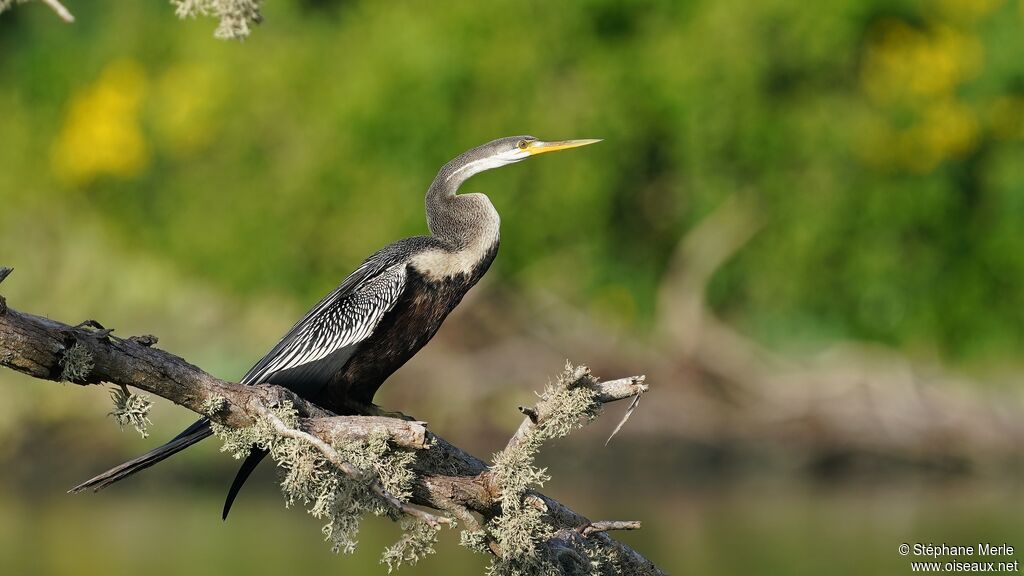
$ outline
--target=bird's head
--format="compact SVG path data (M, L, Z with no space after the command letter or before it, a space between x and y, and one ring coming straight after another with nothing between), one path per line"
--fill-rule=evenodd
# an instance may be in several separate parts
M575 148L599 142L601 139L585 139L554 141L544 141L532 136L525 135L501 138L467 151L447 164L441 172L450 184L458 184L478 173L518 162L536 155Z

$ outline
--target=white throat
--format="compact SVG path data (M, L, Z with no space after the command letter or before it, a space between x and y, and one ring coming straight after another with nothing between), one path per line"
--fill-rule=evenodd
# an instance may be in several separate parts
M526 152L518 149L513 149L498 154L475 160L464 165L446 176L446 181L450 184L458 185L475 175L485 171L497 168L521 161L530 155Z

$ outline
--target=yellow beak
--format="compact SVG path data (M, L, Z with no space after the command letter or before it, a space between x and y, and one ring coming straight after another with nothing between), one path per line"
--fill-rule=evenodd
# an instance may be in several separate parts
M568 140L551 142L539 141L533 141L529 143L526 152L531 155L535 155L580 147L596 143L602 141L601 139L578 139L576 140Z

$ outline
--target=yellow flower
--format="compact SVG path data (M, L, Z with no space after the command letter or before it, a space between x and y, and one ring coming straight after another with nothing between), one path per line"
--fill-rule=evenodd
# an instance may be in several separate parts
M869 45L861 75L862 84L871 100L881 103L919 100L949 93L960 84L974 76L980 70L982 59L982 48L977 38L943 25L935 25L927 30L916 29L899 20L888 20L879 24Z
M223 84L219 81L214 69L208 66L199 64L181 64L168 69L155 84L151 110L154 128L161 143L173 154L181 156L196 152L212 142L217 118L215 113L223 99Z
M904 128L895 128L881 116L869 115L860 122L860 135L857 149L864 163L877 168L898 168L920 173L931 172L944 162L966 156L977 147L981 134L980 123L972 108L952 98L944 98L926 104L912 124Z
M120 60L107 65L95 82L80 91L72 97L64 123L53 145L51 152L52 167L57 178L70 185L85 185L102 176L125 178L137 176L149 165L149 150L139 124L140 110L146 87L145 73L138 64L129 60Z
M951 99L946 99L929 105L917 125L907 132L905 155L904 160L908 167L924 172L930 171L946 160L964 157L976 147L979 137L979 124L973 110L962 103Z

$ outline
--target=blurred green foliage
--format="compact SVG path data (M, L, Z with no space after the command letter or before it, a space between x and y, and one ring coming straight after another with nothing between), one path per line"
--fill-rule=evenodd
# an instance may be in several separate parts
M529 132L541 138L602 137L604 144L481 175L466 188L488 193L503 216L502 251L488 279L524 291L546 290L594 315L644 334L657 318L656 293L681 237L725 200L734 196L756 207L763 230L713 279L708 298L727 320L775 346L812 346L842 338L869 339L965 361L1019 361L1024 335L1024 63L1024 0L761 0L600 0L552 1L267 0L264 23L243 44L213 40L214 20L177 22L169 2L67 1L78 21L66 26L41 5L28 3L0 16L0 263L19 269L3 290L15 307L73 322L94 315L126 335L156 331L162 346L223 377L236 378L303 310L376 248L397 238L426 231L421 196L440 165L467 148L500 136ZM59 488L152 446L101 418L110 401L96 390L40 385L5 371L0 416L0 459L9 462L10 497L0 502L0 559L18 573L201 573L350 570L379 572L378 553L396 532L392 525L369 522L359 556L339 562L316 537L316 521L281 511L277 494L253 494L227 528L215 520L229 464L209 475L216 491L167 492L166 482L218 459L215 445L200 446L94 501L54 498ZM673 469L659 490L611 453L600 460L620 466L604 494L592 458L575 477L564 465L545 490L603 518L643 518L645 530L622 535L673 573L858 574L908 569L894 551L900 540L968 543L980 538L1019 544L1015 493L944 485L932 493L901 485L891 494L824 495L799 485L795 494L766 485L683 490ZM438 554L410 573L478 573L486 559L457 550L449 537ZM192 419L163 405L153 435L166 436ZM647 486L622 498L622 486ZM437 425L441 410L424 410Z
M714 280L709 297L719 312L762 339L785 346L853 336L966 358L1012 357L1024 342L1024 171L1021 161L1024 144L1024 8L1019 0L838 0L834 2L618 0L479 2L267 1L265 23L244 43L217 42L211 20L177 22L167 3L99 0L74 6L78 22L66 27L40 6L24 5L0 17L0 198L6 209L43 211L56 204L102 220L124 243L240 295L276 294L308 304L331 287L366 255L391 240L425 231L421 195L441 164L465 149L500 136L528 132L543 138L603 137L603 145L483 175L467 186L488 193L503 216L503 246L493 275L517 289L549 290L597 314L642 330L656 317L655 296L670 256L686 231L731 195L753 203L764 218L765 230ZM0 253L7 260L32 248L7 244Z

